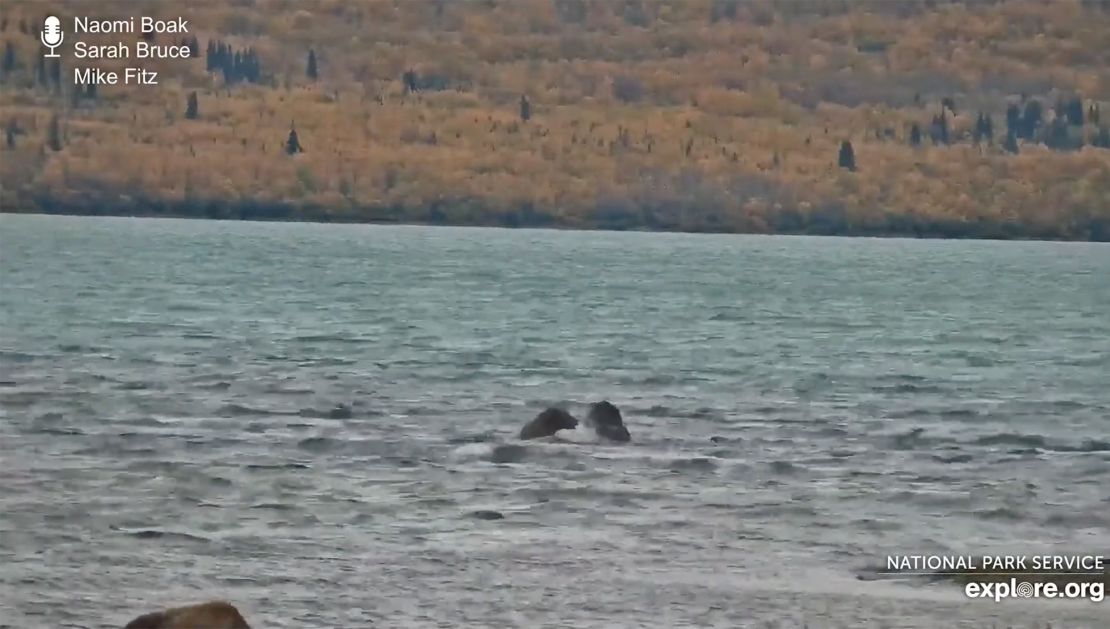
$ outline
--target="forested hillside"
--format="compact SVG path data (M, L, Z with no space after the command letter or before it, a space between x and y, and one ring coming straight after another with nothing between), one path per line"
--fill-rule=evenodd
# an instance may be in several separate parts
M0 8L0 207L20 211L707 231L1090 239L1110 241L1110 3L1095 0L1043 2L640 0L251 0L168 2L6 2ZM189 60L77 62L68 43L58 65L43 60L39 34L44 14L61 15L68 31L76 14L108 19L141 15L189 19L189 35L157 35L154 42L190 45L198 57ZM160 73L158 87L73 85L73 67L142 65Z

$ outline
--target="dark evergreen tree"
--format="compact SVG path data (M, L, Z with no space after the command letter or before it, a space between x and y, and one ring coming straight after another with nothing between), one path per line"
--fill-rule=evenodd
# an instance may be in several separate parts
M1049 148L1060 151L1067 150L1072 147L1073 149L1068 130L1067 118L1062 116L1058 116L1053 118L1048 127L1045 143Z
M190 57L199 58L201 55L198 37L194 35L188 40L188 45L190 52Z
M196 91L191 91L187 98L187 104L185 114L185 119L195 120L198 116L198 99Z
M3 79L9 77L15 70L18 64L16 51L11 41L5 42L5 48L2 63L0 63L3 73Z
M317 58L314 49L310 49L308 54L307 63L306 74L309 79L313 81L317 80L318 76Z
M61 59L52 59L49 68L50 81L51 81L56 89L60 90L62 83L62 76Z
M47 143L50 149L56 152L61 151L63 147L62 140L62 136L59 119L56 113L50 118L47 134Z
M917 123L913 123L910 130L909 140L910 146L917 147L921 146L922 140L921 129Z
M28 25L25 18L21 18L19 25L19 29L21 33L26 34L30 33Z
M232 61L232 72L233 82L240 82L243 78L243 67L242 54L240 51L236 51L233 56Z
M85 86L85 97L92 100L96 100L98 97L98 89L96 83L90 83Z
M1006 130L1007 134L1012 133L1016 135L1021 135L1022 120L1021 109L1016 103L1012 103L1007 106L1006 113Z
M1104 127L1100 127L1096 134L1092 138L1091 145L1098 148L1106 149L1110 149L1110 129Z
M41 57L38 57L36 71L36 78L38 85L45 87L48 85L48 77L45 56Z
M1017 134L1016 129L1007 132L1006 138L1003 144L1003 149L1012 154L1019 154L1019 146L1017 140Z
M932 121L930 135L934 145L948 145L950 142L947 119L943 109L939 114L935 115Z
M403 73L402 79L405 94L415 93L418 89L417 82L417 75L411 68Z
M974 142L977 144L985 139L989 144L993 144L993 125L990 117L984 113L980 112L977 117L973 133Z
M294 128L291 128L289 135L285 144L285 152L290 155L295 155L296 153L303 152L303 148L299 142L299 138Z
M10 119L5 130L7 148L10 150L16 148L16 136L18 128L14 119Z
M941 102L942 105L942 109L948 109L953 115L957 115L955 102L952 97L944 97Z
M210 39L208 42L206 49L206 71L211 72L215 71L218 67L217 63L218 59L218 54L215 41Z
M1034 140L1037 132L1043 121L1043 108L1039 101L1033 99L1026 102L1022 118L1021 131L1019 137L1028 140Z
M257 54L253 48L248 48L243 55L243 66L244 80L253 83L259 83L261 80L260 65Z
M838 166L853 172L856 170L856 164L854 150L849 140L846 140L842 142L839 152L838 159Z
M1066 102L1065 107L1065 113L1068 123L1073 126L1084 126L1084 112L1081 98L1074 97Z
M528 98L523 94L520 99L520 116L522 121L527 122L531 119L531 106Z

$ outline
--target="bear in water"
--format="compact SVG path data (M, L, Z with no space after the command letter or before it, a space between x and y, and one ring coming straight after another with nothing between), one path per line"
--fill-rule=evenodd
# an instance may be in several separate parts
M586 419L594 428L597 434L602 437L613 441L624 442L630 441L630 434L625 426L619 408L607 401L602 401L591 405Z
M564 410L556 408L547 408L521 429L519 437L524 440L552 436L559 430L566 429L575 429L578 424L578 420Z
M229 603L221 601L211 601L205 603L170 609L143 615L129 622L123 629L251 629L237 609Z

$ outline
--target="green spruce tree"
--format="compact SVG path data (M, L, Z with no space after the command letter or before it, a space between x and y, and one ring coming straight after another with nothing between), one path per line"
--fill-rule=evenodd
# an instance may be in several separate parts
M63 147L62 136L59 118L55 113L50 120L47 133L47 143L50 149L56 152L62 151Z
M307 63L306 74L309 79L313 81L317 80L318 74L317 58L314 49L310 49L308 54Z
M198 99L196 91L192 91L187 98L187 104L185 112L185 119L194 120L198 118L199 111L198 110Z
M856 162L853 148L850 141L846 140L842 142L839 152L838 159L838 166L853 172L856 171Z

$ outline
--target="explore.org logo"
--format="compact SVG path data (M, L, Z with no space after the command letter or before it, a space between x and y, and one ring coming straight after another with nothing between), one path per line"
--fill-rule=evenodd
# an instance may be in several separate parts
M1058 598L1073 599L1086 598L1094 602L1102 602L1104 598L1105 582L1070 582L1060 585L1054 582L1037 582L1019 581L1014 577L1007 582L970 582L965 585L965 594L970 598L992 598L996 602L1009 598Z

